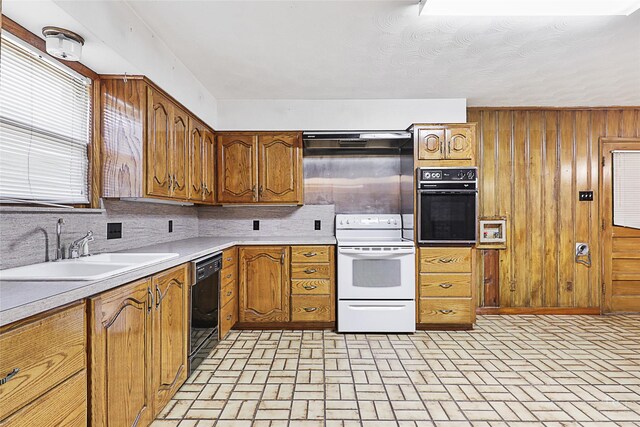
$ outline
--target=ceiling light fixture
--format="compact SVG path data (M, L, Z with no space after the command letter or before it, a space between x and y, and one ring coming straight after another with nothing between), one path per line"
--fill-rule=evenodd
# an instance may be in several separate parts
M79 61L81 57L82 49L84 43L84 39L74 32L61 28L50 26L42 28L42 33L45 37L47 53L54 57L68 61Z
M640 0L419 0L419 15L454 16L584 16L629 15L640 8Z

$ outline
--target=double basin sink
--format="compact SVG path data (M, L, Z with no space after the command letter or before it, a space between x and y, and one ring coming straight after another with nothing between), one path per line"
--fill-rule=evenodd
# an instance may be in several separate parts
M3 270L0 270L0 281L95 281L118 275L169 260L178 256L178 253L104 253L96 255L70 260L64 260L56 262L47 262Z

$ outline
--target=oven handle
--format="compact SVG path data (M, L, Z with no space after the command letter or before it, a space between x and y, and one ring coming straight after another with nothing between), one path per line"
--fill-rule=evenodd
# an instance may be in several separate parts
M432 189L420 189L416 191L419 193L425 193L452 194L467 194L478 193L478 190L458 190L438 189L440 190Z
M407 305L374 305L368 304L370 305L349 305L349 310L370 310L372 309L386 311L395 311L407 309Z
M369 251L365 252L352 248L339 248L338 251L340 254L360 256L361 257L385 258L389 258L401 256L410 255L415 253L415 249L411 247L407 248L396 249L389 251Z

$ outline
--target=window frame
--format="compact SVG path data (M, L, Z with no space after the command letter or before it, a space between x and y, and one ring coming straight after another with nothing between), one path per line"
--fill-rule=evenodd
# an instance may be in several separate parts
M81 75L91 80L92 88L90 95L91 113L89 119L89 142L87 150L89 171L88 174L89 203L83 204L71 204L65 205L76 208L100 208L101 190L101 166L100 143L100 76L92 70L81 63L61 60L52 58ZM44 40L20 25L3 14L1 17L2 24L1 28L29 45L43 52L46 52L46 45ZM36 207L41 205L34 201L33 203L8 203L3 205L33 206Z

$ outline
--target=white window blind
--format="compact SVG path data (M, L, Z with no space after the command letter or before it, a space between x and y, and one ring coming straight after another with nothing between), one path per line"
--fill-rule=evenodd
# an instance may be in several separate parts
M640 229L640 151L613 151L613 221L614 225Z
M91 81L29 46L4 31L1 38L0 73L0 202L30 201L67 204L89 203L88 169L88 147L90 134L91 94Z

